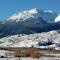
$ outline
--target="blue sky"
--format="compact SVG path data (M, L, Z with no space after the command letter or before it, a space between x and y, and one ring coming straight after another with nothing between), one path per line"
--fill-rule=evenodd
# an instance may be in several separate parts
M38 8L44 10L53 10L57 12L60 12L60 0L0 0L0 20L6 19L8 17L17 12L22 11L27 9Z

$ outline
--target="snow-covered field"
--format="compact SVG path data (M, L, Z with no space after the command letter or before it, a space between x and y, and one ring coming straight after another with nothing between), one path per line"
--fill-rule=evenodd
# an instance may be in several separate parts
M60 58L58 57L46 57L42 56L44 57L37 58L25 57L21 57L17 58L19 57L13 58L0 58L0 60L60 60Z
M37 48L42 47L40 46L37 47L37 45L35 44L39 44L37 43L43 41L44 42L48 42L48 39L50 42L50 40L54 43L58 43L59 45L53 44L54 45L49 45L49 47L54 47L54 48L60 46L60 38L60 33L59 33L56 31L51 31L49 32L48 32L44 33L46 32L41 33L29 34L30 35L22 34L16 35L4 37L0 39L0 46L11 47L31 47L32 45L36 46ZM44 47L45 47L45 46L44 45ZM59 48L60 48L60 47L59 47Z

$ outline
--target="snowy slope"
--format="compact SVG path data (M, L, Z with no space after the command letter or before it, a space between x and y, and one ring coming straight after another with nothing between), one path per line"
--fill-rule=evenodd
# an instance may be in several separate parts
M39 16L39 14L38 9L34 8L35 9L24 11L20 12L13 15L6 20L11 21L23 21L27 19L36 17L37 19ZM35 17L35 15L36 15L36 16Z
M32 47L30 46L35 45L40 41L46 41L46 43L49 39L53 41L53 43L60 43L60 33L59 33L56 31L51 31L49 32L45 33L47 32L40 33L30 34L28 35L22 34L10 36L5 37L0 39L0 46L5 46L10 47L8 46L13 47Z
M54 20L57 15L57 14L52 11L45 11L35 8L33 8L33 9L20 12L17 13L8 18L7 21L17 21L15 22L19 21L23 21L31 18L34 19L38 19L40 17L46 21L49 22L54 22Z
M60 22L60 14L55 18L55 22Z

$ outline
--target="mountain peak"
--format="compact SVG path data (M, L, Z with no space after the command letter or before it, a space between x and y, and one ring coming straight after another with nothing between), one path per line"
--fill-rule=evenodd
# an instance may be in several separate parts
M34 8L33 9L27 10L13 14L12 16L7 19L7 21L13 21L17 22L18 21L22 21L30 19L30 18L35 19L41 18L46 21L49 22L54 22L55 17L56 19L57 14L50 10L51 11L44 11L40 9Z
M12 21L10 20L15 21L22 21L32 17L33 18L35 17L33 15L38 13L39 9L35 8L32 8L34 9L24 11L17 13L16 13L7 19L7 21Z
M32 9L28 11L31 13L38 13L39 9L35 8Z

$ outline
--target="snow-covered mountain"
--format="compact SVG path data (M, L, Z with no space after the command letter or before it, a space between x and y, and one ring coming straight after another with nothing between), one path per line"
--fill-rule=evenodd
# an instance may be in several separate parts
M33 9L24 11L16 13L11 16L5 20L4 21L0 21L0 38L1 36L0 41L0 46L4 46L19 47L32 47L30 46L38 44L38 42L45 41L43 42L48 42L48 40L52 40L54 44L55 43L60 43L60 14L58 14L52 11L44 11L40 9L35 8ZM56 46L54 45L53 45L54 47Z
M2 22L0 22L0 37L9 36L7 35L11 35L22 34L20 33L25 34L34 33L47 32L48 31L60 29L60 23L56 22L59 21L59 14L56 13L52 11L44 11L40 9L35 8L33 9L24 11L13 14L13 15Z
M15 22L19 21L23 21L28 19L32 19L30 18L35 19L42 18L44 20L48 22L55 22L55 20L54 20L57 15L55 12L51 11L45 11L35 8L33 9L24 11L16 13L7 19L7 21L17 21Z

